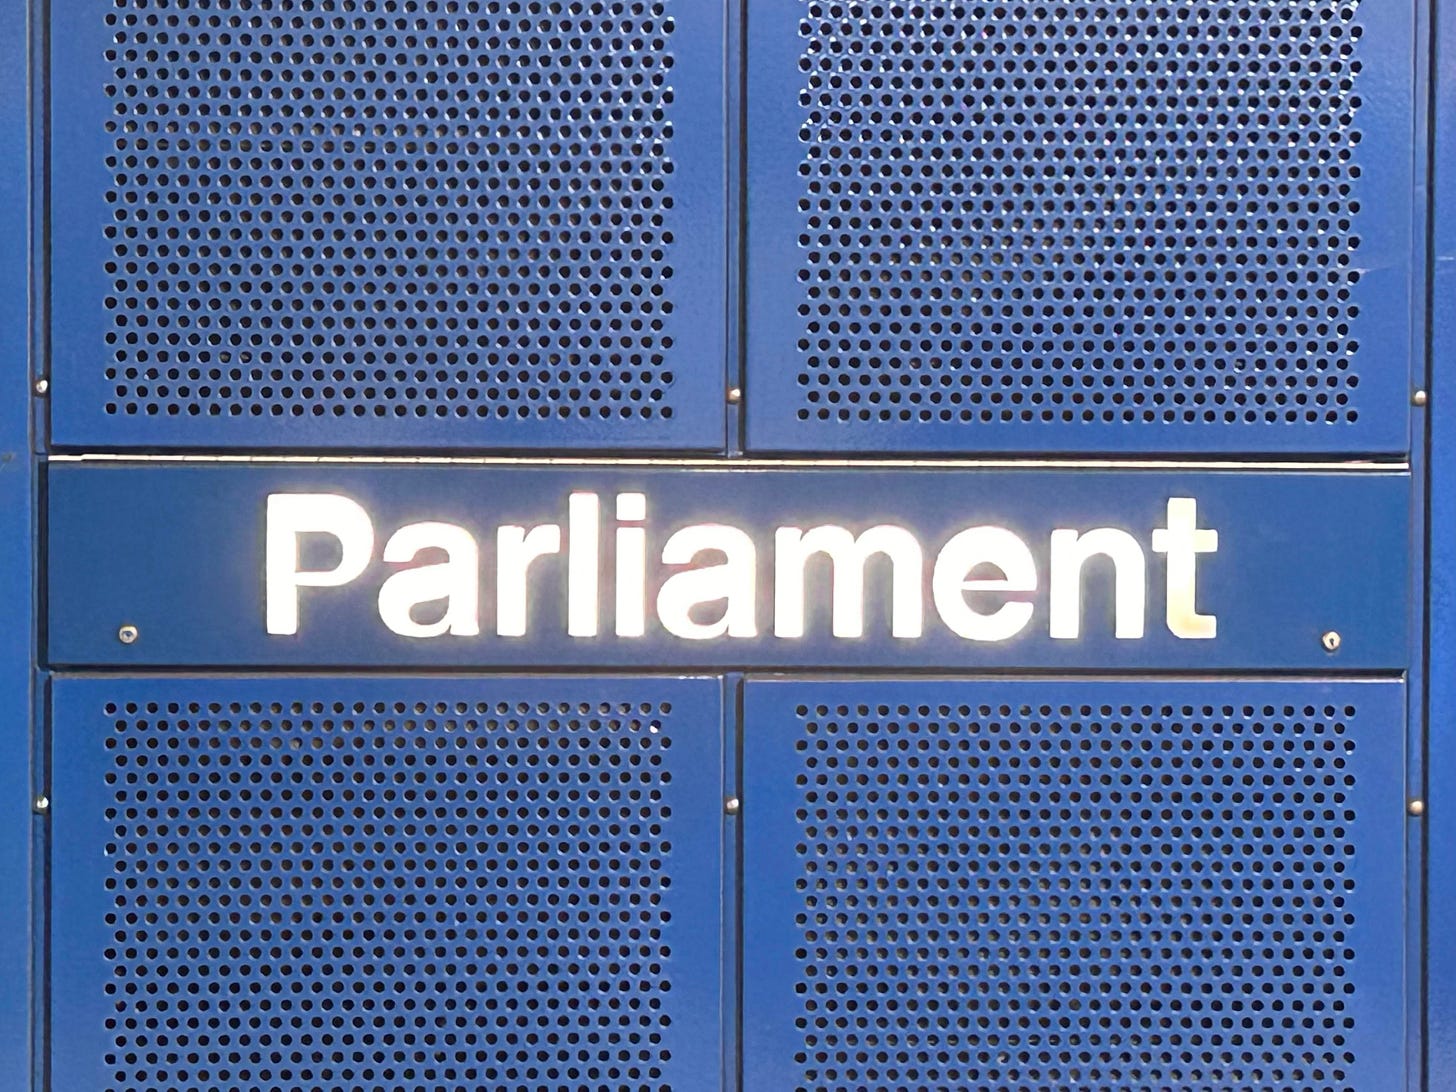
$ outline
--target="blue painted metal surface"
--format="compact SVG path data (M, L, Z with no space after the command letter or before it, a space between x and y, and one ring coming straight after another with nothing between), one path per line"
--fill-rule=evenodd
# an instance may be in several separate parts
M1255 3L1224 7L1027 9L985 1L878 8L826 0L761 5L748 21L748 436L751 449L779 451L1072 452L1404 452L1407 448L1412 185L1414 5Z
M1086 669L1401 669L1407 664L1405 561L1408 550L1408 477L1399 473L1027 470L810 470L722 468L285 465L131 466L77 463L52 466L49 490L49 660L56 665L564 665L938 667L959 670L1032 666ZM923 544L922 635L890 637L888 562L868 564L863 637L831 637L830 565L808 569L804 636L779 636L773 592L775 527L844 524L856 533L879 523L906 526ZM297 633L270 636L264 622L264 530L268 494L274 493L338 493L360 504L374 522L375 560L353 584L301 591ZM468 529L481 558L479 636L400 637L380 621L379 588L396 566L378 561L386 536L413 521L446 521ZM698 523L737 525L753 538L757 576L738 599L755 596L754 636L689 639L671 634L656 620L657 584L683 567L656 564L671 531ZM1024 539L1038 570L1030 621L1005 641L967 640L941 622L928 576L938 551L962 529L985 524L1005 526ZM600 494L599 569L598 635L567 636L568 563L561 553L544 557L530 569L527 635L497 637L496 527L558 524L569 552L568 495L577 490ZM1125 527L1146 553L1145 633L1136 639L1113 637L1111 575L1105 558L1086 567L1082 632L1077 639L1052 638L1048 622L1048 542L1053 528ZM1176 638L1164 623L1164 560L1148 546L1154 529L1165 525L1169 497L1196 497L1199 527L1217 529L1220 546L1198 560L1198 606L1219 619L1215 639ZM642 491L647 511L645 622L642 637L616 637L612 587L614 494ZM328 569L335 539L318 535L323 552L304 567ZM1342 635L1338 653L1326 653L1319 638L1330 629ZM135 644L118 642L118 628L129 622L141 630ZM711 550L693 563L706 567L724 559ZM710 621L723 615L722 603L705 608Z
M26 5L13 3L0 6L0 237L6 241L0 249L0 602L0 773L0 927L0 1087L19 1091L32 1087L33 936L31 896L35 872L31 807L32 710L36 637L36 601L33 466L31 458L30 247L32 210L29 91L31 28Z
M1445 413L1453 345L1452 25L1439 9L1429 74L1419 7L1358 2L1033 11L971 0L925 5L607 0L600 4L213 5L53 0L47 87L27 89L25 5L5 13L0 218L21 241L34 205L28 132L49 136L48 298L29 311L25 247L0 257L0 565L11 609L0 643L0 952L0 1087L106 1088L856 1087L1456 1089L1456 946L1442 926L1456 904L1456 415ZM774 528L909 526L925 548L923 637L891 638L888 562L870 563L864 638L831 638L830 565L812 566L803 639L773 634ZM347 589L304 589L299 634L268 637L263 614L263 509L268 492L342 492L374 517L376 558ZM421 519L459 522L481 542L482 636L417 639L390 634L378 614L386 535ZM1030 626L1004 645L955 638L933 607L931 561L949 535L974 524L1003 524L1028 541L1040 576ZM667 633L653 611L666 537L691 523L735 523L754 539L755 636L690 641ZM560 523L572 490L601 494L600 637L567 637L567 561L543 557L532 571L530 636L495 636L495 527ZM1107 564L1089 565L1081 638L1048 635L1048 534L1097 526L1129 529L1148 559L1145 638L1113 639ZM727 459L689 464L50 463L43 452L824 453L839 466ZM1163 624L1165 560L1148 547L1170 496L1194 496L1220 551L1199 558L1199 607L1219 617L1216 640L1175 640ZM612 495L647 494L646 634L614 636ZM1089 455L1097 466L915 466L896 455ZM1435 183L1428 301L1420 265L1427 94ZM54 746L58 839L48 849L28 805L45 786L44 747ZM36 677L60 674L50 739L30 734ZM31 368L50 369L49 439L32 426ZM1107 459L1226 454L1227 464L1108 468ZM1430 436L1409 426L1430 335ZM620 922L592 883L651 895ZM1428 532L1428 631L1409 579ZM1425 798L1425 819L1402 824L1405 796ZM460 667L555 674L439 676ZM553 881L581 897L532 902ZM31 362L27 325L54 346ZM43 549L48 619L35 617Z
M170 679L62 678L55 685L53 733L60 754L54 786L54 999L56 1092L95 1092L100 1088L197 1089L320 1088L377 1089L712 1088L720 1079L719 934L722 847L720 682L711 679L341 678Z
M1456 1088L1456 936L1449 925L1456 910L1456 415L1442 408L1456 403L1456 316L1450 302L1456 298L1456 26L1449 5L1441 5L1434 22L1433 68L1438 75L1433 96L1432 214L1431 225L1430 392L1426 610L1428 620L1426 782L1411 787L1427 799L1424 966L1426 1077L1430 1090Z
M1397 682L925 680L749 682L744 730L745 945L744 1088L1340 1088L1393 1091L1404 1083L1401 909L1404 895L1403 687Z
M63 0L52 4L53 267L54 441L65 448L616 448L718 450L724 446L725 333L724 8L714 4L616 0L600 5L489 4L465 13L437 0L294 17L273 11Z

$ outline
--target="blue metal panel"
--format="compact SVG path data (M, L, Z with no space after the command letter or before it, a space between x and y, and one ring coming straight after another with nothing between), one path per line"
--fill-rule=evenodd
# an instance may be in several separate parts
M675 666L1012 667L1213 669L1404 669L1408 661L1407 580L1409 476L1400 473L905 469L421 466L204 464L161 466L52 464L49 485L49 659L57 665L348 665ZM868 564L864 636L850 639L831 636L829 563L808 571L804 635L793 639L777 635L773 605L775 528L823 524L861 531L877 524L903 525L919 537L927 576L942 545L967 526L1002 525L1024 538L1040 573L1030 621L1016 637L1001 642L966 640L944 625L930 593L922 589L924 630L917 639L889 636L889 563ZM568 637L566 619L567 561L557 553L532 564L528 635L496 636L496 526L558 524L570 550L567 496L583 489L601 495L600 588L613 583L612 494L641 490L647 503L645 625L642 637L616 637L612 593L600 592L600 631L593 637ZM264 623L264 525L268 494L336 492L360 503L375 523L375 561L348 587L304 590L297 634L270 637ZM469 530L481 554L479 636L400 637L380 620L378 590L395 567L377 559L386 538L406 522L446 520ZM737 525L754 543L755 635L688 640L667 631L652 608L664 577L684 567L656 564L670 531L696 523ZM1146 550L1146 630L1137 640L1112 636L1110 575L1098 565L1088 565L1082 635L1074 641L1049 636L1047 545L1052 528L1125 527ZM1218 530L1219 549L1199 559L1198 599L1219 621L1215 639L1178 639L1165 624L1165 565L1147 546L1173 495L1198 499L1199 526ZM122 645L116 636L125 622L140 627L140 640ZM1326 652L1319 639L1329 629L1342 635L1338 653Z
M18 1091L32 1087L32 837L32 696L36 634L35 533L31 422L32 413L29 303L32 214L29 91L31 34L26 3L0 4L0 239L6 240L0 250L0 603L0 795L0 950L0 1088Z
M744 725L744 1087L755 1089L864 1088L1216 1088L1394 1090L1403 1082L1403 686L1397 682L980 681L749 682Z
M55 0L52 11L54 441L61 446L101 448L722 448L726 253L724 243L723 6L674 0L616 0L587 7L514 1L461 9L440 0L410 0L380 8L335 4L203 8L145 1Z
M718 1014L721 828L721 696L717 679L336 678L172 679L63 678L56 683L53 731L59 762L54 783L53 948L54 1088L59 1092L288 1088L454 1090L610 1087L704 1089L716 1086L721 1065Z
M1426 844L1425 1027L1427 1086L1433 1092L1456 1087L1456 933L1450 926L1456 911L1456 412L1456 311L1451 302L1456 299L1456 23L1450 4L1443 4L1435 20L1432 177L1429 443L1426 606L1428 630L1426 783L1412 785L1412 793L1426 798Z
M757 6L748 26L748 442L755 451L1402 452L1408 444L1414 41L1412 4L1258 2L1224 6L1010 7L987 0L892 7L815 0Z

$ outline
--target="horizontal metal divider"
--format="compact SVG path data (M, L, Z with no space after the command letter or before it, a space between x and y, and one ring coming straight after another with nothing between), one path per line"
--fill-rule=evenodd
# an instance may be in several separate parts
M687 454L654 456L649 454L618 456L447 455L245 454L86 452L82 453L52 453L42 461L53 463L132 464L236 464L266 466L331 465L397 467L402 466L564 467L613 468L667 467L733 469L783 468L802 469L1022 469L1232 470L1410 472L1410 462L1402 456L1321 455L1316 453L1303 458L1273 457L1251 452L1246 458L1150 458L1143 454L1121 457L1105 452L1096 457L994 457L969 454L964 457L867 454L859 459L851 453L829 453L819 457L780 457L747 454L706 457Z
M479 669L397 667L385 665L343 668L336 666L274 668L266 666L166 666L86 665L81 667L51 666L45 670L54 678L85 678L306 679L318 678L345 679L352 677L430 679L552 678L607 677L638 679L667 679L687 677L737 677L749 680L807 680L819 682L921 680L930 681L1052 681L1065 680L1121 682L1152 681L1262 681L1307 682L1362 680L1403 681L1407 672L1375 669L1332 669L1327 672L1270 669L1191 672L1177 668L1119 672L1094 669L1056 668L990 671L923 667L878 669L865 672L847 672L843 667L801 668L784 671L750 667L692 666L676 668L578 665L567 667L497 666Z

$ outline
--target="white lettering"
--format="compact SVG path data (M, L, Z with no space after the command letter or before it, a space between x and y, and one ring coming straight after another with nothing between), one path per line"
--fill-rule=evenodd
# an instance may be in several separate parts
M1085 562L1093 556L1106 556L1112 560L1114 571L1114 636L1120 639L1138 639L1144 634L1146 590L1146 561L1141 546L1129 533L1115 528L1103 527L1081 533L1073 529L1055 529L1050 538L1051 555L1049 584L1050 636L1055 639L1079 638L1082 612L1082 572Z
M922 586L923 558L919 542L906 528L882 524L868 529L857 538L843 526L821 525L805 531L795 527L780 527L775 537L774 635L783 638L801 638L805 628L805 569L810 556L823 553L832 560L832 602L831 631L836 638L861 638L864 630L865 567L869 558L877 553L889 557L892 567L891 600L891 635L900 639L921 637L923 620Z
M1172 634L1183 639L1211 639L1217 636L1217 619L1215 615L1196 613L1197 554L1217 552L1219 539L1217 530L1197 528L1197 502L1195 498L1169 498L1167 505L1167 528L1152 530L1152 550L1167 555L1166 625Z
M596 493L579 492L570 494L568 501L567 633L571 636L596 637L598 630L599 530L599 499Z
M616 532L615 631L619 637L640 637L645 633L646 531L640 526L619 526ZM616 516L619 524L639 523L646 520L646 499L643 493L622 493L616 498Z
M290 635L298 632L298 588L303 587L338 587L349 583L362 575L372 556L374 536L371 518L357 502L338 494L272 494L267 498L265 540L265 607L266 629L269 634ZM299 536L311 533L332 535L340 545L340 559L333 568L324 570L299 570Z
M1030 602L1006 602L988 615L975 609L966 601L966 593L1029 593L1037 589L1035 560L1025 543L1010 530L993 526L980 526L963 530L947 541L938 554L933 571L932 588L935 605L944 624L960 637L980 641L1002 641L1014 636L1026 626L1032 617L1033 607ZM972 572L981 565L992 565L1002 572L1003 578L969 578Z
M379 589L378 604L381 618L392 631L403 636L429 638L447 633L459 636L479 635L479 570L478 547L474 537L464 528L447 523L421 522L403 526L388 539L383 552L384 561L394 563L411 562L422 550L436 548L447 552L447 561L413 567L391 575ZM411 613L414 606L441 599L446 600L446 609L438 622L416 623Z
M755 614L755 584L756 552L752 539L740 528L715 524L699 524L682 528L669 537L663 548L661 561L670 565L691 564L699 553L711 551L724 553L724 562L674 574L665 581L657 596L657 613L664 627L673 635L692 640L705 640L725 635L738 638L757 637ZM700 623L690 618L694 605L725 599L722 615L714 622Z
M559 525L542 525L531 528L529 534L523 526L510 525L497 528L497 607L496 630L499 636L525 636L528 626L528 578L532 562L540 557L559 553L561 546L561 529Z
M682 527L661 546L661 571L648 556L648 497L642 492L621 492L614 497L615 526L604 531L601 494L582 490L567 494L565 518L556 524L495 527L495 634L524 638L533 624L532 596L547 591L540 581L566 579L534 613L564 619L567 637L596 638L606 624L617 639L645 637L651 609L657 608L653 632L695 641L758 637L758 545L752 532L728 524L705 523ZM867 604L886 606L890 636L900 641L921 638L925 623L926 554L918 536L907 527L880 523L856 534L845 525L761 528L774 534L772 617L763 619L776 637L795 641L822 616L834 639L864 640ZM375 529L369 513L354 500L336 493L280 493L267 496L265 538L265 623L268 634L293 635L299 632L301 589L339 587L360 580L375 558ZM390 632L413 638L480 636L482 603L481 549L470 526L425 520L401 526L383 543L382 562L392 568L377 585L377 613ZM1034 618L1040 577L1036 558L1024 539L1006 527L980 524L957 532L934 555L929 582L935 610L947 630L971 642L1002 642L1018 636ZM1099 590L1102 571L1110 578L1110 627L1117 640L1142 639L1146 629L1148 541L1115 526L1055 529L1047 541L1047 636L1060 642L1082 638L1088 579ZM1193 497L1168 498L1165 526L1151 529L1151 550L1167 557L1166 626L1179 640L1216 637L1218 617L1198 612L1198 555L1218 552L1219 532L1198 526L1198 504ZM543 567L534 562L550 555L565 555ZM612 587L602 588L604 564Z

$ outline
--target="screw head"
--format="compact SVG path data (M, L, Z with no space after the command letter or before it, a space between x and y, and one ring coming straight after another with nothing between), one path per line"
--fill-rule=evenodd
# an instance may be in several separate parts
M139 637L139 630L135 625L128 623L120 626L117 632L117 637L120 642L128 645L136 642Z
M1339 633L1332 630L1324 633L1320 639L1323 648L1327 651L1332 653L1338 650L1341 645L1341 637Z
M742 390L736 386L727 390L727 401L731 404L737 404L741 402L742 398Z
M725 800L724 805L725 812L731 815L736 815L740 810L741 805L739 799L735 797L731 797Z
M1426 390L1416 390L1412 397L1412 401L1415 406L1420 407L1427 405L1428 397Z
M44 813L48 811L50 804L48 798L44 795L39 795L33 802L33 809L38 813Z
M49 385L48 380L43 378L35 381L33 390L38 396L43 396L48 393Z
M1419 799L1411 799L1408 804L1408 811L1410 815L1417 817L1424 815L1424 802Z

